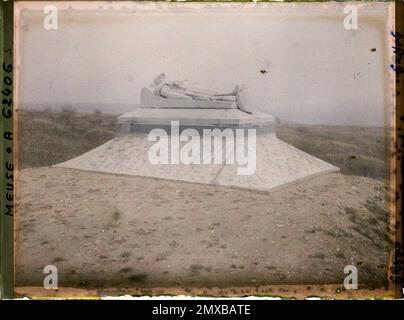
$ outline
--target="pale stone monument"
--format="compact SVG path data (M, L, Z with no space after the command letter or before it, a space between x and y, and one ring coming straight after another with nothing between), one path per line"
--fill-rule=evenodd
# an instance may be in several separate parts
M155 95L165 98L183 99L190 100L220 101L237 102L238 86L236 86L233 90L226 93L222 92L218 92L204 87L192 81L187 80L173 81L167 81L164 72L157 77L153 81L151 85L152 90Z
M153 81L149 88L142 88L141 93L140 106L133 111L119 117L117 125L118 131L122 133L136 132L148 130L153 126L165 126L169 125L171 121L180 121L182 127L192 126L199 129L207 127L250 128L255 128L260 132L270 132L274 130L275 122L273 117L269 115L253 109L249 100L247 89L243 86L236 86L233 90L226 92L220 92L207 88L188 80L172 81L166 80L166 76L163 73L156 77Z
M57 165L58 166L93 171L168 179L190 182L269 191L303 179L329 172L338 171L337 167L310 155L278 139L276 135L274 117L251 107L246 87L238 86L227 92L217 92L190 81L168 81L164 74L160 74L149 87L141 90L140 104L134 111L118 116L117 128L120 135L100 146L76 158ZM226 159L224 163L204 156L206 151L211 155L220 154L219 159ZM164 146L157 154L152 152L157 144ZM214 131L219 135L219 140L212 136ZM160 156L170 162L159 162ZM158 156L157 162L155 158L150 158L151 153ZM160 139L151 133L157 131Z

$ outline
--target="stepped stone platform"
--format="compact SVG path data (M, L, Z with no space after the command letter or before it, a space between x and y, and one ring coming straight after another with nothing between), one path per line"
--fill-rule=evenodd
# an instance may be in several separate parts
M148 89L144 88L141 94L141 102L140 107L131 112L125 114L118 117L117 125L117 129L119 133L142 132L148 132L155 127L168 130L172 121L179 121L180 125L180 129L191 128L199 130L206 128L234 129L239 128L247 129L252 128L257 130L257 133L266 133L275 132L275 120L273 116L257 111L253 113L240 110L235 102L221 101L191 100L167 98L163 98L153 95Z
M119 117L117 123L117 129L119 133L142 132L148 132L154 128L161 128L168 131L172 121L179 121L180 129L193 128L200 130L206 128L235 129L239 128L244 129L256 129L258 133L268 133L275 132L275 121L273 116L260 112L254 112L254 114L250 114L243 112L238 109L151 109L139 108L131 112L125 114Z
M268 191L310 177L329 172L338 171L337 167L312 156L278 139L275 130L275 120L273 116L257 111L252 112L243 97L235 99L240 102L165 98L156 95L147 89L142 89L140 107L129 113L119 116L117 123L118 137L78 157L55 166L84 170L175 180L189 182ZM232 144L227 147L227 138L224 134L219 139L222 143L217 147L221 152L222 160L188 164L181 161L177 163L156 164L149 160L149 153L156 140L150 141L148 133L153 129L164 129L170 142L174 135L170 135L172 122L178 123L179 134L185 128L192 128L198 142L198 150L202 150L205 145L212 147L212 137L200 134L203 129L220 129L223 134L225 129L233 129ZM245 134L250 130L245 130L242 136L237 135L237 129L256 129L252 145L249 140L244 144ZM190 142L178 140L177 144L180 149ZM241 166L238 160L240 154L247 157ZM167 150L172 158L172 146L168 143ZM242 152L235 147L241 145ZM227 162L227 156L234 161Z
M119 174L150 177L198 183L268 191L311 177L329 172L338 171L338 168L306 153L278 139L274 133L257 135L256 148L256 169L253 175L238 175L237 170L240 166L229 164L190 165L180 164L162 164L152 165L148 159L148 151L154 142L148 142L147 135L140 133L121 135L94 149L78 157L55 166L84 170L104 172Z

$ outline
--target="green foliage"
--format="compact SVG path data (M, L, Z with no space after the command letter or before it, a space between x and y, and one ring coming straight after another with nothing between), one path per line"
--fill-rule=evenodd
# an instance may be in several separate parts
M102 144L115 137L115 132L116 116L94 113L90 114L80 113L69 107L65 107L61 112L49 111L20 111L18 115L18 163L20 168L44 166L50 166L70 159L80 155Z
M279 124L277 128L278 137L284 141L310 154L339 167L342 174L370 177L382 181L388 178L387 142L385 128L371 127L329 126L316 125Z

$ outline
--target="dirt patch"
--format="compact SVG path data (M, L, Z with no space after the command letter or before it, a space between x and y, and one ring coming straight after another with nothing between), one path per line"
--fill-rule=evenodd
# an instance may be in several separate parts
M244 286L274 284L287 284L342 283L344 277L343 268L349 264L358 266L360 284L379 287L385 284L387 251L391 246L387 228L387 212L383 185L378 181L368 178L335 174L327 174L269 193L157 179L79 171L72 169L42 167L22 170L17 175L16 242L16 280L18 286L41 286L43 281L43 266L54 263L59 269L59 286L103 287L200 286Z

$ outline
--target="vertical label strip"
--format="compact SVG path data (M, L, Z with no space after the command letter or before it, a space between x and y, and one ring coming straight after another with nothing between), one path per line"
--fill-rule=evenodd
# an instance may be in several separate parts
M13 226L14 198L13 163L13 125L12 121L13 111L13 0L7 0L0 3L1 23L0 37L1 51L1 93L2 107L0 119L1 141L0 147L1 181L1 196L0 211L1 215L0 222L0 242L1 298L12 298L14 295L14 254L13 250L14 246Z
M398 197L396 215L396 229L395 254L395 263L394 267L398 272L398 276L396 279L396 287L395 294L397 298L403 298L404 294L403 289L403 279L404 273L403 269L404 257L403 240L404 234L402 210L403 208L403 192L402 187L403 179L402 177L403 173L404 139L403 135L404 123L404 80L402 72L402 61L403 51L402 44L404 40L402 36L404 33L404 23L403 19L404 13L404 3L397 0L395 14L396 33L401 35L401 39L395 41L396 64L399 64L401 72L396 72L396 119L397 139L399 152L397 152L397 157L398 159L396 177Z

